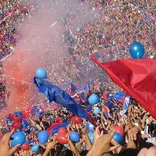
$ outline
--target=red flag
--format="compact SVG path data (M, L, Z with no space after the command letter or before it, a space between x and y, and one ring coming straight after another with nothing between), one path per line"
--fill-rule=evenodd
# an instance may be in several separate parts
M156 61L152 59L131 59L112 61L114 62L101 63L93 57L92 56L92 60L97 64L104 70L105 70L112 80L126 91L140 103L143 107L148 110L155 119L156 117Z
M61 125L62 123L63 122L59 122L57 123L52 123L50 127L45 131L49 132L47 133L50 134L54 128Z

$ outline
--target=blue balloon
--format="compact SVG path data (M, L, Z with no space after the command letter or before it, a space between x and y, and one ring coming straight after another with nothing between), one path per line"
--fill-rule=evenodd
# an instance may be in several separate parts
M133 42L135 43L131 44L129 49L131 57L135 59L139 59L143 57L145 52L144 47L140 42Z
M89 131L88 136L92 144L94 143L94 133L90 132Z
M94 132L94 125L92 123L88 122L87 121L86 128L89 132L90 131Z
M38 152L39 146L39 144L34 144L36 145L33 145L31 149L33 153L34 152Z
M21 132L17 132L15 133L11 136L13 139L11 143L12 143L12 147L13 147L19 144L22 145L25 143L26 139L26 137L24 133L20 131Z
M113 139L120 144L121 143L123 139L122 135L118 134L120 133L115 132L113 136Z
M70 139L74 142L79 142L80 141L80 137L78 133L76 132L71 132L70 135Z
M95 105L95 104L99 103L100 100L98 95L94 94L92 94L88 99L88 100L91 105Z
M14 115L17 117L22 117L22 113L18 111L19 112L15 112Z
M43 68L39 68L36 70L36 74L38 78L42 79L46 79L47 77L47 73L45 69Z
M95 114L99 114L100 113L100 109L96 107L95 109L94 107L93 113Z
M41 131L38 135L38 139L40 144L43 144L47 142L49 137L48 132L46 131Z

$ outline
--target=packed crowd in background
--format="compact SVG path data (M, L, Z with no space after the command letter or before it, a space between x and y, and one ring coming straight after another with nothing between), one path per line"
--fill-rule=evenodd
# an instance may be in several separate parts
M80 0L79 4L89 6L90 10L95 10L95 17L91 20L75 31L75 26L73 21L76 17L73 13L67 16L63 23L66 28L66 32L64 32L64 41L67 46L69 57L62 60L62 63L56 68L52 79L54 83L66 89L71 94L70 82L74 82L77 87L83 86L90 79L94 80L87 93L87 97L84 101L79 94L73 99L85 109L89 107L88 97L94 93L98 95L100 99L98 105L92 106L90 110L87 110L97 126L93 125L84 119L79 123L73 120L74 115L64 108L57 104L48 105L47 109L40 107L35 112L33 107L28 110L21 115L8 114L6 119L1 126L0 138L4 137L0 142L0 154L3 150L5 155L26 155L73 155L77 156L82 155L91 155L95 156L104 155L122 155L120 156L137 155L142 156L148 154L152 156L156 155L156 140L149 139L156 137L156 120L131 97L128 111L123 113L123 105L117 100L113 98L110 105L109 97L114 97L117 90L123 91L118 86L113 83L105 73L90 60L90 55L95 55L100 62L104 62L124 58L130 58L128 48L133 42L138 41L144 45L146 54L145 57L155 59L156 57L156 2L152 0ZM27 4L22 4L20 0L4 0L0 2L0 54L1 60L13 52L17 42L16 33L16 27L18 23L31 17L31 12L29 16L28 15L31 11ZM68 133L63 135L63 139L67 139L68 143L64 144L60 144L57 138L56 133L52 133L49 129L53 124L60 123L66 123L70 122L66 127L67 132L76 131L80 137L80 140L76 142L71 141ZM13 125L19 125L13 131L23 130L26 135L26 141L29 146L27 150L23 147L16 147L11 150L8 144L10 137L13 132L7 133L14 128ZM114 131L112 128L118 125L124 129L123 140L119 143L113 139ZM48 143L44 144L40 144L36 134L44 130L50 132ZM0 99L1 107L6 107L5 100L5 85L3 76L1 76L0 85L0 91L1 97ZM29 149L38 143L39 145L36 152ZM96 114L93 110L97 108L101 111ZM1 65L0 74L3 67ZM3 137L6 133L7 135Z
M22 1L20 0L3 0L1 1L0 2L0 65L0 97L1 95L0 102L0 109L1 109L7 106L6 103L7 94L5 92L5 78L3 74L2 73L2 61L4 61L10 55L14 53L14 49L18 40L17 28L18 24L22 22L27 19L31 18L32 15L34 11L30 4Z
M72 13L65 19L64 24L67 30L64 34L64 41L67 45L70 56L62 61L62 66L56 70L57 74L54 75L54 82L60 85L67 83L61 78L66 76L67 82L74 80L81 86L83 81L89 78L95 78L96 73L92 76L92 69L96 68L90 60L90 56L96 53L97 57L101 62L105 62L111 60L116 60L122 58L129 58L129 47L133 42L138 41L144 45L146 54L145 55L146 58L155 58L156 46L156 39L155 35L156 31L155 25L156 23L155 18L156 14L155 3L153 0L149 1L108 1L105 5L103 1L85 1L81 1L81 4L85 5L92 4L90 9L96 10L95 15L92 19L81 27L75 32L75 27L79 24L74 21L80 17Z

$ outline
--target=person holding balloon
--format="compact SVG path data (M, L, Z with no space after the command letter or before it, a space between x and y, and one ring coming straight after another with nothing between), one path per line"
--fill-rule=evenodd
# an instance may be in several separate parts
M9 143L9 141L11 137L13 134L14 130L10 131L12 132L6 134L0 141L0 155L5 156L12 156L20 146L20 144L18 144L12 148L10 148Z
M53 149L54 149L55 146L57 142L56 137L55 138L54 136L53 141L47 143L46 145L46 149L44 153L43 152L43 156L47 156L49 152Z
M95 139L94 140L95 142L93 146L89 152L88 151L87 156L92 156L96 155L97 156L101 156L106 153L114 150L118 148L120 146L118 145L111 147L111 141L113 137L115 131L114 130L113 128L109 133L110 134L105 134L104 136L102 131L100 134L99 127L97 127L95 133L95 137L94 137Z

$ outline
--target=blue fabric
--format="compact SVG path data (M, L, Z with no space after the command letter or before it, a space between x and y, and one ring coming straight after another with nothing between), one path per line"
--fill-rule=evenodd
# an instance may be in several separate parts
M88 116L81 106L77 104L67 92L60 89L60 88L45 80L44 80L34 77L34 83L38 89L39 91L40 92L46 95L50 102L54 101L55 102L58 104L60 104L66 108L74 114L82 118L88 119Z
M92 105L89 105L85 108L87 112L91 111L92 109Z
M84 102L86 102L87 97L86 96L84 92L82 93L81 94L81 100Z
M85 88L84 87L85 92L89 92L90 88L90 86L93 82L93 80L89 80Z
M64 128L68 126L70 123L69 122L65 122L61 124L61 125L54 128L51 133L52 135L58 133L58 131L60 128Z
M79 87L77 90L78 93L81 93L85 91L83 87Z
M89 80L85 87L82 87L82 86L78 88L76 88L76 87L72 82L71 85L71 90L72 92L76 92L80 94L81 93L85 92L89 92L90 88L90 86L93 82L93 80Z
M113 96L109 96L108 99L108 103L105 105L110 109L114 108Z
M13 121L8 117L6 119L6 122L9 133L10 131L10 124L11 126Z
M118 101L121 101L125 98L126 94L125 92L119 92L121 93L116 92L118 93L114 94L114 99Z
M93 80L89 80L86 86L84 87L81 86L81 87L77 89L77 92L80 93L85 92L89 92L90 88L90 86L93 82Z
M41 111L40 111L38 107L39 106L34 106L32 111L35 115L40 116L38 115L43 115L45 113Z
M130 100L130 96L127 96L125 99L123 106L123 112L126 113L128 109Z
M72 82L71 84L71 88L72 92L76 92L77 88L76 87Z
M22 113L18 111L19 112L15 112L14 115L17 117L22 117Z
M28 140L26 141L29 145L33 145L31 144L35 143L35 140Z

